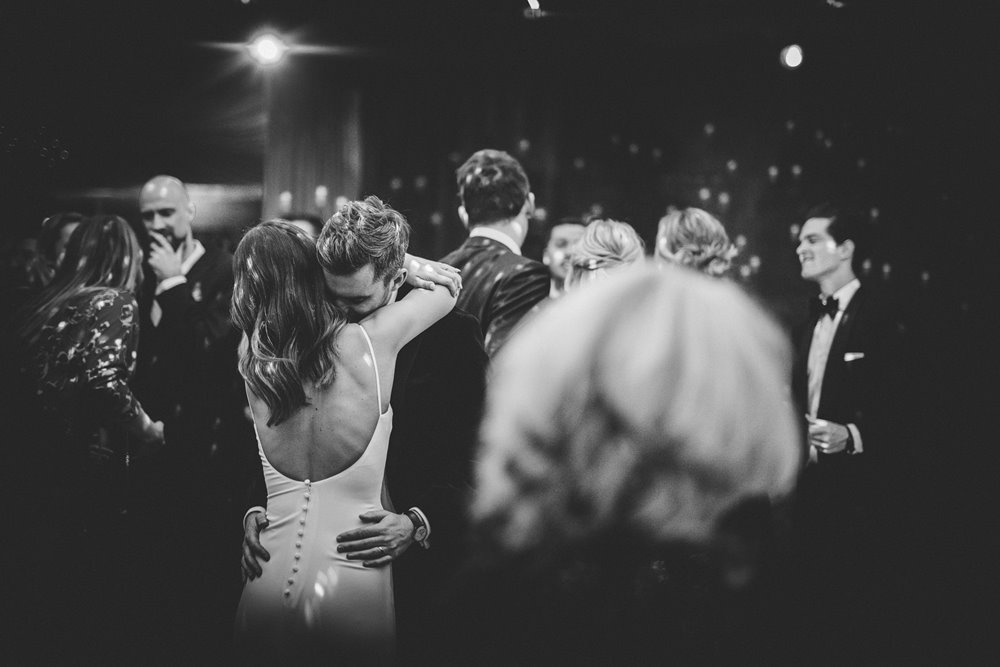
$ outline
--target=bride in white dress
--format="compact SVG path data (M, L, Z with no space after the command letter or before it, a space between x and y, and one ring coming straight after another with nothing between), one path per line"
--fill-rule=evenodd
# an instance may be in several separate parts
M236 615L236 646L246 663L302 662L385 664L392 660L395 630L391 568L369 567L338 552L336 535L361 525L360 513L382 509L383 475L393 413L389 405L396 354L404 344L450 311L456 300L445 287L412 290L405 298L380 308L358 324L348 324L343 313L325 299L325 284L313 241L298 228L282 222L266 222L248 231L235 252L234 323L245 333L239 361L255 426L267 489L267 525L260 542L272 554L259 578L246 582ZM401 265L392 275L395 289L408 277Z

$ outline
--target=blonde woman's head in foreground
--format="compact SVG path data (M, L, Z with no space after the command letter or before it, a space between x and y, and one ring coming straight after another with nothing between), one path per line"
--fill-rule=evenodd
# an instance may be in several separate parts
M776 324L735 286L674 268L638 267L571 294L531 321L498 357L488 393L472 516L482 529L506 552L544 551L623 532L650 543L699 542L710 539L721 516L746 497L782 495L790 490L800 461L799 435L786 394L789 357L787 342Z
M635 264L643 259L644 244L632 226L627 223L609 219L596 219L588 223L581 238L577 243L569 259L569 269L566 279L567 289L589 282L618 268Z
M655 253L658 260L690 267L712 276L720 276L728 270L737 251L731 242L721 222L708 212L698 208L691 207L680 210L673 210L660 220L658 230Z

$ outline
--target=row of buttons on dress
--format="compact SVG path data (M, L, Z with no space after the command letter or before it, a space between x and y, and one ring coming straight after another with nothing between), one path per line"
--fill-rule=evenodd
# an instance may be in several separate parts
M306 515L308 511L311 494L311 481L307 479L304 482L305 486L304 501L301 507L302 515L299 520L299 528L297 532L298 539L295 544L296 550L294 554L294 563L292 567L292 573L287 580L288 587L283 592L286 598L291 597L291 587L294 583L296 575L300 568L302 540L305 532Z

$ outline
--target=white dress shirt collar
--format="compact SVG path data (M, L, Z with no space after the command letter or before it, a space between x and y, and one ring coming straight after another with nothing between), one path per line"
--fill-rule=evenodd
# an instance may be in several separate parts
M838 310L843 311L845 310L855 294L860 287L860 283L859 279L855 278L837 290L832 296L833 298L837 299L838 305Z
M479 226L472 229L469 234L470 238L475 237L484 237L501 243L517 255L521 255L521 248L509 235L493 227L483 226Z

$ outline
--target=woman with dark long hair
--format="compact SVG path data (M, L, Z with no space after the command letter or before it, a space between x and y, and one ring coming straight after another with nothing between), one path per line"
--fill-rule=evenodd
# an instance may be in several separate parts
M121 539L121 485L116 485L129 458L163 444L163 423L151 421L132 393L128 383L134 370L139 331L135 291L141 280L142 250L127 222L118 216L101 215L84 220L69 238L64 257L50 283L19 310L3 344L10 385L5 407L11 411L5 421L9 438L2 447L5 506L14 509L12 556L20 583L28 587L27 598L18 602L37 613L25 632L13 635L30 646L32 633L44 627L47 640L31 647L40 651L64 648L84 636L90 641L76 650L107 650L97 633L120 634L120 628L108 627L112 607L123 599L105 585L116 576L111 565Z
M233 321L244 334L239 363L253 417L267 489L267 524L260 541L271 555L260 576L246 581L235 620L236 644L248 663L263 664L292 660L310 663L332 660L349 664L385 664L393 658L395 628L391 569L383 564L373 566L338 547L337 535L364 526L359 516L386 507L383 483L388 440L392 425L391 395L396 355L403 345L450 311L456 299L444 286L413 290L397 302L392 298L405 279L415 286L425 284L402 268L409 229L404 217L372 196L364 202L348 202L326 225L350 236L371 260L370 282L385 296L384 304L355 324L326 295L327 286L314 241L298 227L281 221L266 222L250 230L239 243L234 262ZM389 549L374 539L370 547L383 556Z

